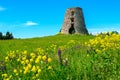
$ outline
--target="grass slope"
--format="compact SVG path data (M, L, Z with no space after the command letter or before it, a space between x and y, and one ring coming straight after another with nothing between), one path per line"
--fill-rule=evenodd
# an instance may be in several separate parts
M0 79L7 80L40 80L38 79L45 80L95 80L120 80L120 63L119 65L120 59L120 34L116 34L111 32L109 33L105 33L94 36L90 36L70 35L61 35L61 34L53 36L43 37L41 38L23 39L10 40L0 41ZM15 51L15 50L19 50L20 51Z
M3 59L3 56L7 54L6 53L9 51L20 50L24 51L22 50L26 50L30 52L34 51L36 48L42 48L44 49L48 47L52 44L55 44L59 46L62 45L66 44L68 41L72 40L76 40L82 43L83 42L87 41L92 38L94 37L92 36L87 36L73 35L57 35L53 36L50 36L39 38L23 39L8 40L0 40L0 59Z

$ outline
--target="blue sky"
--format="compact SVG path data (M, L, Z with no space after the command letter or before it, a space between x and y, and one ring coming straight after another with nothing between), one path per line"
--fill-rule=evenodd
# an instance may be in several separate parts
M96 33L114 30L120 32L120 0L0 0L0 32L4 33L4 35L7 31L12 32L15 38L25 38L40 37L45 36L54 35L59 32L61 27L62 27L63 22L66 9L72 7L79 7L83 8L83 10L86 26L89 32L94 34Z

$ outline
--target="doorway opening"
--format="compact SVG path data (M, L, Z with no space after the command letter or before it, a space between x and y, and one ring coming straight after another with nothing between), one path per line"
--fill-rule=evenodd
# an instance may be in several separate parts
M75 33L74 24L71 24L71 26L69 30L70 35L71 34L74 34Z

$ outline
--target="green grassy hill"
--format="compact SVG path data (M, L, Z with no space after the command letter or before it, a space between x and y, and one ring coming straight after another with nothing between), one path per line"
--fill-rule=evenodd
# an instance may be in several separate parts
M38 48L42 48L44 49L49 47L53 44L58 45L56 46L61 46L67 44L68 41L72 40L79 41L81 43L87 41L88 41L88 40L93 38L93 36L87 36L73 35L57 35L53 36L50 36L38 38L23 39L8 40L0 40L0 59L2 59L4 55L7 55L5 54L9 51L20 50L24 51L22 50L26 50L30 52L32 51L36 51L34 50Z
M110 32L111 33L105 33L94 36L86 35L85 36L79 35L64 35L60 34L58 35L45 37L39 38L23 39L5 40L1 40L0 43L0 79L7 80L41 80L70 80L119 80L120 78L120 63L119 65L120 59L120 34L118 34Z

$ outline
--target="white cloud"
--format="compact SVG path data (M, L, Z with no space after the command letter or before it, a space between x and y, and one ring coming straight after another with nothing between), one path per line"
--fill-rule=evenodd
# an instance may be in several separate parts
M35 26L39 24L37 23L32 21L28 21L24 24L27 26Z
M1 6L0 7L0 11L5 11L3 10L7 9Z

